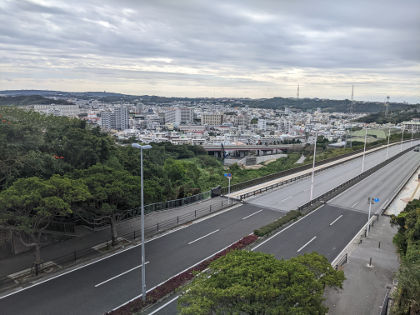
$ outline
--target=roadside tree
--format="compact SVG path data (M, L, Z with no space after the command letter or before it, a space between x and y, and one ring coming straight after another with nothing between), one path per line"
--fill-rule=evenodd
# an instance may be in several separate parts
M181 314L324 314L329 310L322 304L324 286L341 287L344 277L343 272L334 270L329 263L326 258L316 253L308 254L287 260L277 260L274 256L262 253L246 251L241 250L232 252L221 258L211 263L208 272L204 272L197 275L193 282L186 286L178 302L178 307Z
M37 274L41 263L41 247L42 237L52 221L59 216L65 216L70 214L76 209L90 196L86 186L78 180L74 180L58 175L54 175L50 179L46 180L35 177L20 179L14 182L12 186L0 193L0 227L9 231L18 236L24 245L35 248L35 270Z

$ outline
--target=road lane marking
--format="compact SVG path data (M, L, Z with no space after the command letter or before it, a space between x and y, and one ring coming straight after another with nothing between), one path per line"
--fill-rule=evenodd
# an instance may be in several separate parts
M288 197L281 200L281 202L283 202L293 197L291 196Z
M360 202L358 201L354 203L351 207L354 207Z
M167 305L171 304L171 303L179 298L179 295L177 296L166 303L150 313L148 314L151 315L152 315L158 312L162 309L166 307Z
M142 267L142 264L141 264L126 271L119 274L104 281L94 286L95 288L100 286L119 277L124 275L132 271L141 267ZM150 261L146 261L145 264L148 264L149 262Z
M221 230L219 229L216 230L211 232L192 241L188 242L188 245L192 244L206 237L218 232L219 231Z
M333 221L328 225L331 226L335 223L342 217L344 216L342 215L341 215L338 217Z
M260 210L259 210L249 215L242 218L242 220L244 220L249 218L256 214L257 214L263 211L263 209L262 209Z
M296 251L299 252L312 242L314 240L318 237L315 236L300 248Z
M225 250L231 246L239 241L240 239L224 247L218 251L199 261L167 279L152 287L145 292L148 293L152 291L156 288L162 285L168 281L169 280L177 276L194 267L211 258L215 255ZM114 311L124 306L138 298L139 298L143 295L139 294L131 299L116 307L110 311ZM253 233L248 234L252 236Z
M111 254L103 256L104 257L93 259L95 260L85 263L83 263L75 267L54 275L45 279L35 282L28 286L23 288L19 288L11 292L4 295L0 295L0 300L27 290L60 277L71 273L92 265L120 254L127 251L133 250L142 245L142 242L137 244L115 252ZM237 204L223 210L218 211L211 215L205 216L196 220L194 220L192 224L196 224L235 209L243 205L241 204ZM166 232L153 237L145 241L145 244L164 237L180 230L186 229L192 225L182 225L184 226L177 227ZM233 245L231 244L225 248ZM124 305L128 303L127 301Z
M302 217L298 220L289 225L273 235L262 242L251 249L251 251L253 251L255 250L259 247L266 243L272 239L285 231L302 220L303 220L307 218L311 215L319 210L319 209L324 206L321 206L316 209L308 214Z

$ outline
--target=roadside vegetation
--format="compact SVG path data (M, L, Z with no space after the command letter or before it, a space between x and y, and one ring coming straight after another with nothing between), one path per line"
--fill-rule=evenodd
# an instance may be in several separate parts
M130 141L123 143L116 143L115 139L100 131L99 127L92 127L86 121L46 115L9 106L0 108L0 228L18 236L24 243L34 247L39 261L40 245L44 234L52 222L73 222L80 219L90 222L96 218L110 223L113 243L117 238L115 224L127 211L140 206L140 165L139 152L130 146ZM299 159L300 153L290 153L287 158L279 159L257 170L245 170L235 164L226 170L221 161L209 156L201 146L181 145L173 145L169 143L152 143L152 149L144 152L144 190L145 204L181 198L209 190L219 185L227 187L227 180L222 174L228 172L232 173L232 184L238 183L298 166L295 162ZM321 138L318 159L323 159L347 152L349 149L329 149ZM304 163L312 163L309 158Z
M406 314L408 315L420 313L420 200L416 199L408 203L405 209L397 216L392 217L391 222L399 226L398 232L394 237L394 242L399 251L401 259L401 263L398 275L398 286L394 296L393 314Z
M323 305L323 293L326 286L341 288L345 278L343 271L335 271L326 258L316 253L302 255L286 260L278 260L272 255L250 251L240 250L233 251L211 263L208 270L197 275L191 283L184 287L178 302L178 309L180 314L305 314L324 314L328 312L328 308Z

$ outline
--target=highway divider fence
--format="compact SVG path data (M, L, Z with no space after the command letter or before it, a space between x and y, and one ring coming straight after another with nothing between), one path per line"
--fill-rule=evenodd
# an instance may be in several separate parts
M312 211L325 203L329 200L338 195L357 183L361 181L375 172L386 165L397 159L414 148L411 147L403 151L380 163L357 176L347 181L312 200L301 206L297 208L302 214L306 214Z
M231 192L237 191L243 189L276 179L288 176L288 175L310 169L312 168L312 164L308 164L302 166L296 167L291 169L276 173L265 176L259 178L236 184L231 187ZM244 194L239 197L241 201L247 198L252 197L265 192L298 180L302 179L311 175L311 173L307 173L281 182L279 182ZM360 149L341 155L332 158L326 159L316 162L316 166L320 166L344 158L363 152L364 150ZM337 166L339 164L334 164L329 166L315 171L315 173L321 172L329 168ZM370 150L382 146L382 144L378 144L367 148ZM225 195L227 192L227 187L223 187L222 190ZM407 140L406 142L411 141Z

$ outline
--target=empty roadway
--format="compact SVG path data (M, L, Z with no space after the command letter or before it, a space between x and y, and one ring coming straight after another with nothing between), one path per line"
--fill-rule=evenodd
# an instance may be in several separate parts
M88 266L33 287L0 299L0 314L101 314L114 308L140 294L140 268L136 268L140 263L140 247L138 246ZM264 225L283 215L282 213L259 208L251 205L242 205L229 211L220 214L146 243L146 261L150 263L146 265L146 281L148 288L155 286L187 268L210 256L250 233L257 227Z
M309 200L310 196L311 177L308 176L300 180L286 184L275 189L248 199L245 201L255 205L273 209L280 209L284 211L292 210L296 208ZM329 168L315 174L314 183L314 198L321 195L335 187L360 174L362 162L362 156L346 162ZM368 170L386 159L386 148L369 154L365 156L365 165L364 170ZM389 157L390 157L400 152L400 145L395 145L389 147ZM403 149L409 148L409 142L403 144Z
M135 247L98 262L43 283L0 299L0 309L2 314L102 314L140 294L140 247ZM279 217L282 213L251 205L244 205L217 215L146 243L147 277L146 281L149 288L154 286L210 256L261 226ZM309 216L314 221L316 217L320 225L310 224L312 231L302 224L308 219L304 219L289 228L294 233L284 240L266 242L263 246L274 250L284 242L288 243L286 251L292 252L302 248L300 252L316 250L323 251L330 258L344 245L346 235L336 237L334 230L339 229L341 233L345 230L356 232L358 226L365 220L366 214L356 211L346 212L331 212L331 206L329 210L317 211ZM320 227L335 221L329 228L331 233L320 234ZM344 228L338 229L343 223L347 223ZM307 200L300 198L301 204Z

